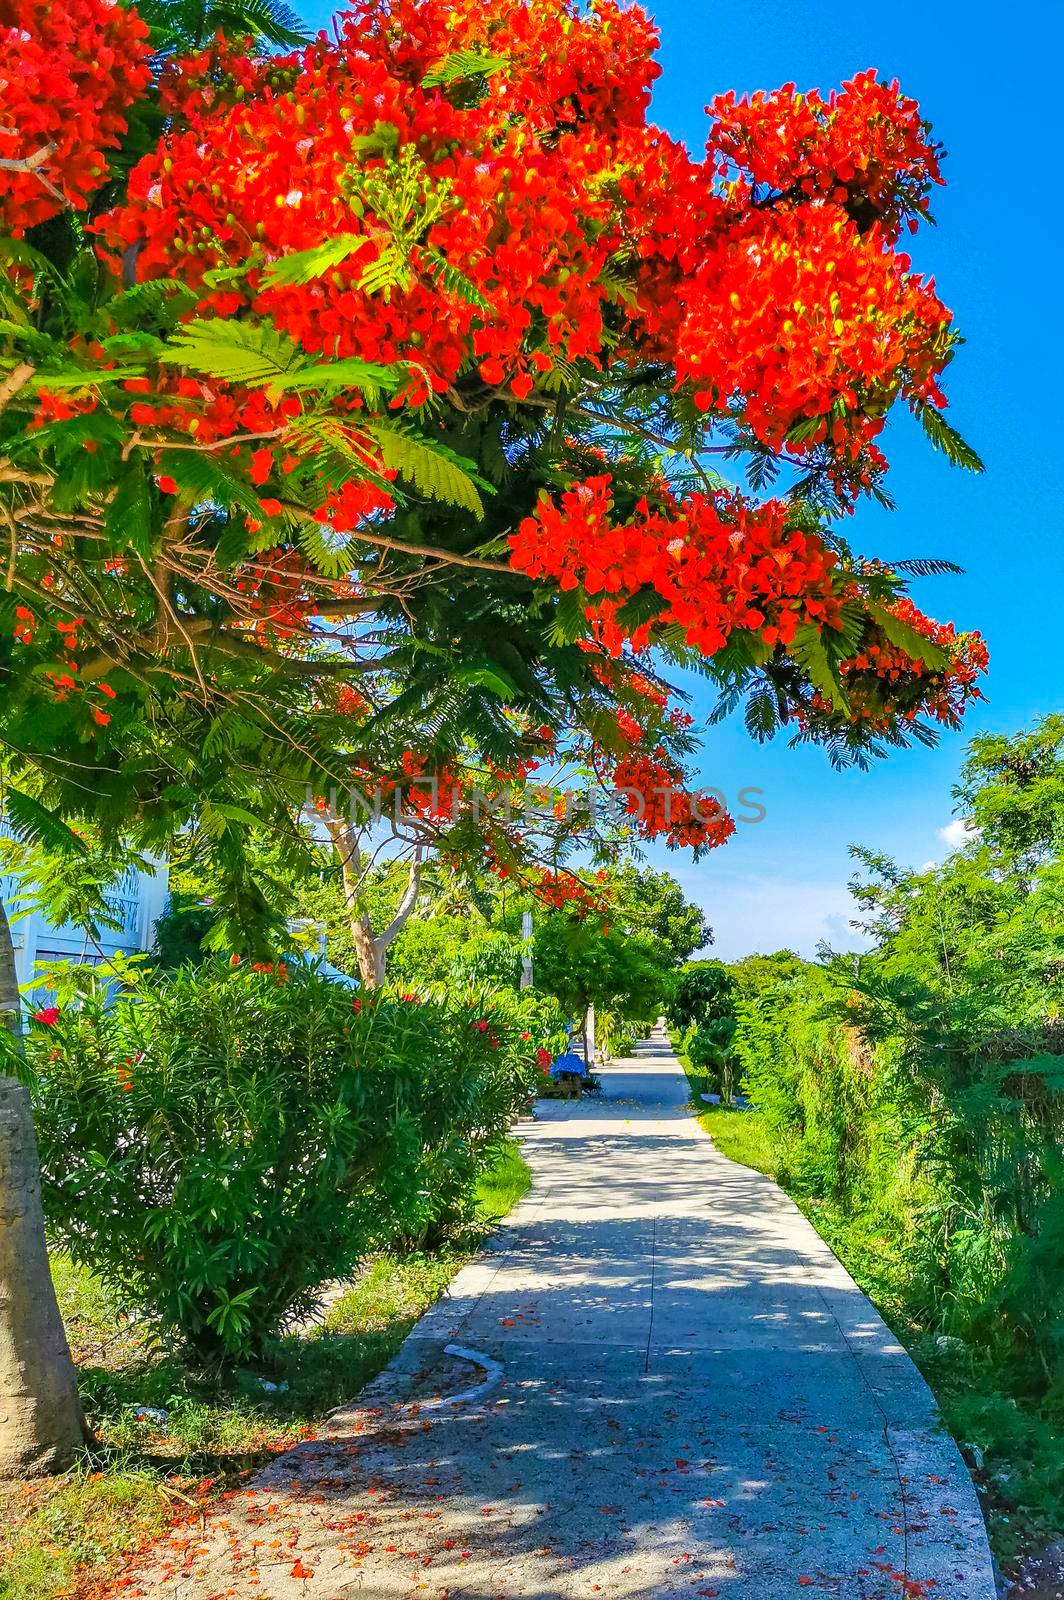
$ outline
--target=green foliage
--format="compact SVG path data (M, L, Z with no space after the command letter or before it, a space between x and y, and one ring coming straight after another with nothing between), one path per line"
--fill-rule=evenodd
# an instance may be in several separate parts
M422 79L422 88L428 88L448 85L472 78L485 79L509 66L509 58L505 55L491 54L470 49L463 49L451 53L436 64Z
M352 1004L350 993L307 969L278 974L206 965L141 985L110 1005L81 973L60 987L60 1020L30 1027L25 1069L34 1092L49 1226L61 1246L203 1357L256 1353L289 1315L310 1310L322 1281L347 1273L369 1249L430 1238L471 1214L477 1181L534 1082L535 1013L526 1003L476 992L402 999L386 993Z
M195 894L171 893L164 909L155 926L155 942L153 954L161 967L172 970L188 965L197 965L207 958L208 953L203 944L215 921L214 909Z
M446 445L403 430L397 425L390 427L374 422L366 428L376 444L387 467L396 470L428 498L464 508L480 518L485 510L477 486L486 489L490 487L476 475L471 461L458 455Z
M662 955L674 966L689 960L695 951L713 942L713 932L702 909L687 899L679 883L668 873L628 863L612 871L609 876L609 892L620 918L632 932L650 937L659 943Z
M914 405L913 410L933 447L944 454L951 464L966 470L981 473L986 469L979 455L947 420L938 409L928 402L921 402Z
M753 957L732 969L739 995L734 1049L781 1175L818 1221L839 1229L848 1256L865 1262L863 1282L881 1282L894 1314L916 1334L953 1339L999 1396L976 1419L958 1395L954 1411L980 1449L990 1448L1005 1406L1025 1408L1024 1438L1059 1428L1064 1410L1064 991L1064 718L1052 717L1018 737L985 736L973 743L957 797L975 826L966 845L939 867L910 873L868 850L855 851L866 875L853 886L875 945L868 954L809 966L788 955ZM1031 1478L1030 1499L1047 1504L1047 1486ZM1019 1495L1027 1466L1015 1463ZM1023 1498L1010 1509L1026 1516Z
M539 915L534 932L533 961L534 984L538 990L555 996L568 1016L581 1019L590 1004L603 1005L622 1018L643 1018L659 1013L667 991L669 970L656 943L643 937L633 936L615 927L605 927L593 917L582 919L563 909Z
M732 1016L734 1012L734 983L726 966L720 961L710 960L690 963L682 969L674 986L668 1004L666 1014L671 1024L682 1030L710 1021Z

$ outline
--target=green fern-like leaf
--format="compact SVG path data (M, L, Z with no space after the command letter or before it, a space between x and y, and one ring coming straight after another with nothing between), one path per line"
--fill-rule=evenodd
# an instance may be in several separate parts
M72 857L85 855L88 851L85 843L62 819L59 815L28 794L13 787L6 787L3 796L3 808L12 833L19 839L56 855Z
M376 403L382 395L394 393L405 376L399 368L365 362L357 358L345 358L335 361L318 360L285 379L284 388L288 391L318 390L333 393L340 390L358 389L371 404Z
M485 79L503 70L510 64L507 56L486 53L471 49L462 49L454 52L439 60L422 79L422 88L441 87L466 80L478 78Z
M160 473L173 479L182 497L191 505L211 505L227 509L238 508L259 521L264 519L258 495L244 477L231 471L212 453L177 450L163 450L159 460Z
M377 258L365 266L358 280L358 288L368 294L381 294L386 300L393 289L406 290L413 282L413 271L406 251L400 242L390 238L381 247Z
M297 535L300 546L318 571L328 578L338 579L350 572L352 561L352 540L314 521L301 521L298 526Z
M934 448L944 454L951 464L970 471L980 473L985 470L984 464L978 454L963 438L960 434L934 406L926 402L918 402L912 408Z
M962 574L966 569L951 560L935 558L914 558L889 563L893 571L919 577Z
M151 502L148 481L143 462L135 458L120 476L106 513L104 531L114 548L131 547L146 559L151 552L152 542Z
M449 262L442 252L430 247L423 247L421 253L432 271L446 290L458 298L486 312L491 309L489 302L473 282L463 273Z
M270 264L263 273L263 287L269 289L287 286L302 286L327 274L366 246L368 241L365 235L342 233L314 247L285 255Z
M371 423L366 430L375 442L386 467L409 479L420 492L428 498L467 509L480 519L485 510L477 487L491 488L476 475L472 463L440 442L428 440L379 423Z
M105 318L119 329L139 330L145 322L154 319L159 326L175 327L183 316L197 304L198 295L178 280L167 278L149 280L132 286L107 300L104 309Z
M896 617L884 607L874 604L868 606L869 613L890 642L914 659L933 669L942 669L947 663L947 655L942 649Z
M183 326L159 359L202 374L242 385L267 385L275 392L283 392L286 379L305 365L306 358L295 343L266 319L253 323L213 318L198 319Z
M836 710L845 713L849 711L848 701L838 681L819 631L812 624L803 624L797 630L790 647L790 653L802 668L813 686Z

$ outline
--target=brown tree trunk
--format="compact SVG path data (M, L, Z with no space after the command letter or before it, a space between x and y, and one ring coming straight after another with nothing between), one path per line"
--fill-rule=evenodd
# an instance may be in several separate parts
M326 820L326 826L339 858L349 929L359 965L361 979L366 988L380 988L385 980L387 951L415 908L421 881L423 850L418 846L409 867L407 884L396 914L386 929L374 936L369 918L361 908L361 884L362 860L357 831L351 823L330 815Z
M53 1287L45 1239L38 1157L28 1091L17 1079L0 1074L0 1479L30 1477L65 1469L88 1438L75 1373ZM21 1039L18 987L13 947L6 912L0 898L0 1014L12 1034Z

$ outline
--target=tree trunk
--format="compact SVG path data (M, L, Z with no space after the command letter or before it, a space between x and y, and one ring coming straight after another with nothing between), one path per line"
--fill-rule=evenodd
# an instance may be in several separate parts
M326 826L340 860L342 882L349 929L359 965L361 979L366 988L380 988L385 980L387 952L416 906L420 886L424 854L419 844L410 863L407 883L395 916L380 935L374 936L369 918L361 909L361 872L362 860L357 831L351 823L335 817L326 817Z
M77 1381L51 1279L42 1213L38 1156L27 1089L14 1078L0 1074L0 1478L31 1477L66 1469L88 1437L77 1389ZM11 1032L21 1038L18 988L13 947L6 912L0 898L0 1013Z
M378 953L369 920L361 908L361 854L356 831L351 824L337 817L329 816L326 820L326 826L340 862L342 885L349 929L358 962L360 975L364 987L371 989L380 987L383 980L384 961Z

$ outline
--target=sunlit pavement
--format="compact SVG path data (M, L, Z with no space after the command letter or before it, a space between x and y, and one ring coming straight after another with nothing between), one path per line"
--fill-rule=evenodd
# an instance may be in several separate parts
M686 1081L665 1040L655 1039L604 1075L600 1098L546 1103L522 1132L534 1190L416 1329L390 1367L353 1407L335 1415L322 1438L282 1457L251 1491L227 1502L200 1536L163 1546L129 1592L175 1596L438 1597L703 1596L729 1600L779 1600L807 1592L863 1600L922 1595L942 1600L993 1600L992 1566L976 1494L955 1445L939 1426L931 1395L904 1351L804 1217L770 1180L723 1159L685 1110ZM444 1353L449 1343L487 1358L492 1368Z

